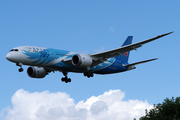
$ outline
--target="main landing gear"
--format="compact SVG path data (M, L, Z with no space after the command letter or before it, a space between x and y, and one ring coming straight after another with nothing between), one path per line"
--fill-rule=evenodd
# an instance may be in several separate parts
M69 83L67 82L71 82L71 79L67 77L68 72L67 74L67 72L62 72L65 77L61 78L62 82Z
M16 65L20 67L18 71L21 72L23 72L24 68L23 70L22 65L24 64L20 63L16 63Z
M71 82L71 79L67 77L68 72L67 74L67 72L62 72L65 77L61 78L61 81L66 83ZM94 76L94 74L90 72L86 72L85 71L84 76L87 76L89 78Z
M84 76L87 76L89 78L94 76L94 74L90 72L86 72L85 71Z

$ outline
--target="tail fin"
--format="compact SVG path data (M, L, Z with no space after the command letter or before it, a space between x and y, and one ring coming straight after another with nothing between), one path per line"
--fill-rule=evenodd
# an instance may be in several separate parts
M129 56L130 52L127 52L121 55L119 55L115 57L117 61L120 61L124 63L127 63L128 61ZM121 47L128 45L132 43L133 36L128 36L126 40L124 42Z

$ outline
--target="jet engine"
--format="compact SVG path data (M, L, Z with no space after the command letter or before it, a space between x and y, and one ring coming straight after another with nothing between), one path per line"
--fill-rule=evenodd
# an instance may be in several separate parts
M92 59L89 55L85 54L76 54L78 55L74 55L72 58L72 63L74 66L83 67L87 67L92 65Z
M47 71L42 67L37 67L31 66L33 67L29 67L27 70L27 73L29 77L36 78L43 78L47 75Z

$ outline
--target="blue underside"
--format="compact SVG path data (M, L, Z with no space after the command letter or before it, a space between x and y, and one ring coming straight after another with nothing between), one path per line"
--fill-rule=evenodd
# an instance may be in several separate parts
M115 61L114 63L107 67L97 71L94 73L101 74L108 74L122 72L127 70L128 68L127 67L123 67L122 64L122 62Z
M34 59L35 61L31 63L38 66L39 66L50 63L52 61L61 57L65 57L63 56L69 52L70 51L65 51L50 49L46 49L46 50L39 52L29 52L24 50L24 54L26 55L28 59ZM122 64L126 62L122 62L128 60L125 60L125 56L124 55L122 56L117 56L114 58L112 58L90 69L91 72L98 74L109 74L113 73L122 72L127 70L127 67L123 67ZM73 66L72 64L68 64L61 61L61 62L54 64L50 66L47 66L47 68L49 68L53 70L65 71L70 72L81 72L79 73L87 72L87 69L85 68ZM57 53L61 54L63 55L57 55ZM52 55L52 51L54 51L53 53ZM72 54L71 57L73 56ZM68 57L70 57L69 55Z

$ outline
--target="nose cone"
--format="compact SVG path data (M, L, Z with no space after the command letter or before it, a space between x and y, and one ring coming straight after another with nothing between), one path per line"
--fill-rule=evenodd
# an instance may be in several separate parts
M12 60L12 56L11 53L9 53L6 55L6 59L10 61Z

